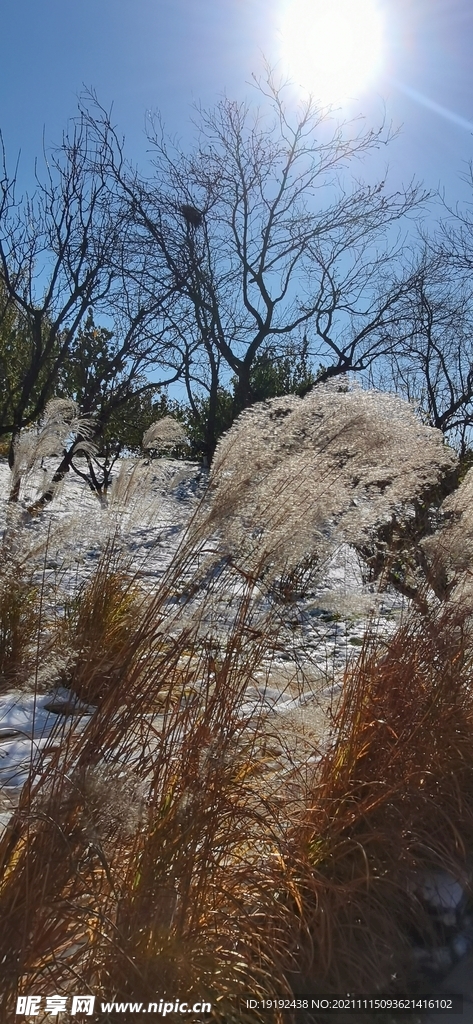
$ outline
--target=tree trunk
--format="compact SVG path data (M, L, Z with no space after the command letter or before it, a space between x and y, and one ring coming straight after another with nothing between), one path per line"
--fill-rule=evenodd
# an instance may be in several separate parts
M238 375L238 379L234 395L234 419L241 412L252 404L252 391L250 381L250 364L242 363Z

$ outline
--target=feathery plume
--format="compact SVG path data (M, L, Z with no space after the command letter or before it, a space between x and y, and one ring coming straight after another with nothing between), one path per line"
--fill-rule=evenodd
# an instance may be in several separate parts
M420 423L410 405L393 395L329 383L316 388L303 399L291 395L260 403L245 411L219 442L210 476L210 517L222 534L230 556L248 567L264 560L267 571L278 572L298 565L310 551L324 560L339 543L362 544L382 525L434 487L456 466L457 456L445 445L441 432Z
M166 416L151 425L144 433L142 443L143 448L146 452L163 450L168 451L180 444L184 443L187 439L185 431L181 424L171 416Z

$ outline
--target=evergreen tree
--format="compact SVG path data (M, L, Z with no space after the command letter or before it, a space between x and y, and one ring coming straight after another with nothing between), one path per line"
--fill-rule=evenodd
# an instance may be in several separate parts
M24 312L8 294L3 278L0 273L0 436L6 437L9 447L11 432L11 425L15 418L15 412L21 402L23 387L31 362L34 345L30 323ZM47 383L51 368L54 364L61 341L60 335L56 344L52 347L49 358L44 361L30 390L24 409L24 422L30 422L42 393L49 399L54 392L53 386ZM49 326L46 322L42 328L44 334L48 334Z
M274 346L268 346L256 356L250 372L250 390L252 403L263 401L289 394L304 395L316 382L317 376L313 371L309 360L307 339L304 335L301 345L291 341L279 352ZM210 395L194 399L193 408L181 406L180 415L186 426L193 455L201 455L205 450L205 432L209 414ZM238 378L233 376L230 383L231 390L223 387L218 388L216 396L215 427L216 441L232 426L238 408L236 402L238 383Z

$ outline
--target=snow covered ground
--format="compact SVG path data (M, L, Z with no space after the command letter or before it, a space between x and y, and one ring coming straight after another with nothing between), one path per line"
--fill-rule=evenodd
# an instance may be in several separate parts
M200 503L206 480L196 464L168 461L153 462L148 465L129 460L117 467L110 501L101 506L84 481L72 473L62 483L54 499L41 514L33 517L26 510L38 497L48 469L54 469L54 462L22 483L19 506L8 506L9 470L5 462L0 463L0 518L5 554L14 556L15 564L28 564L42 588L45 614L57 613L62 602L74 596L93 572L107 540L113 539L122 561L142 587L152 593L163 578ZM300 759L315 757L327 725L327 715L340 691L347 660L355 655L370 624L387 637L394 630L404 609L404 599L392 591L378 595L376 588L366 582L362 564L354 550L342 544L305 598L280 606L276 648L259 670L248 690L241 714L251 717L262 710L284 730L291 723L298 737ZM61 742L67 733L84 727L92 710L71 701L71 694L48 677L49 668L38 667L29 688L0 693L0 826L6 823L31 766L51 740ZM221 575L211 608L212 628L224 632L243 582L225 570ZM209 549L219 542L209 538ZM173 615L180 615L178 601Z
M163 577L185 535L206 483L197 464L170 461L135 463L129 460L116 467L114 486L107 506L102 506L80 478L69 473L52 503L38 517L25 514L43 484L47 472L40 470L22 485L20 506L8 507L9 470L5 461L0 462L0 526L7 555L14 551L17 563L32 566L44 592L44 606L47 611L73 595L94 570L107 539L114 538L116 548L141 585L151 592ZM356 655L369 625L386 637L394 631L405 609L405 600L392 590L378 594L375 586L366 582L366 573L356 551L344 544L333 555L307 597L280 606L277 645L270 661L263 663L248 691L242 713L251 715L263 705L272 719L279 715L282 723L298 718L299 734L307 733L300 755L307 758L324 726L324 717L339 694L347 661ZM69 692L48 684L47 678L37 676L30 690L0 694L0 823L5 824L32 761L54 734L60 739L66 729L83 729L92 709L76 705L72 716ZM241 581L230 572L221 576L219 626L223 631L234 600L241 588ZM210 547L218 543L214 537L209 539Z

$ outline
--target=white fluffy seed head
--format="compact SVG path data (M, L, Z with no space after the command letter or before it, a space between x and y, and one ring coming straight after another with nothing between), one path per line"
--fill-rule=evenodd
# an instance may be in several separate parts
M44 458L61 455L67 443L72 443L76 439L74 450L79 453L93 456L98 449L93 439L95 432L95 419L91 416L81 416L76 402L71 399L54 398L47 403L41 421L35 426L22 431L16 439L14 447L14 464L12 474L12 487L27 474Z
M184 429L180 423L172 416L166 416L151 425L144 433L142 442L142 446L145 451L150 451L158 449L168 450L186 441L187 437Z
M221 530L229 550L256 564L261 559L277 571L295 566L311 551L324 557L340 542L359 543L406 505L435 487L456 465L457 457L445 444L441 433L420 423L410 405L393 395L330 384L318 386L303 400L293 395L260 403L244 412L218 445L211 472L211 508L215 526Z

